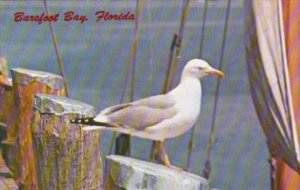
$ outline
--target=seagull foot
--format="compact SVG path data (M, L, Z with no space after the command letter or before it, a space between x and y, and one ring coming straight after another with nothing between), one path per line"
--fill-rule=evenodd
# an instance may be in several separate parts
M165 166L171 169L173 169L180 172L183 171L184 171L184 169L170 164L166 165Z
M155 155L156 160L160 162L163 165L169 168L179 171L183 171L185 169L172 165L169 160L166 149L164 142L156 141L155 142L154 148L155 147L153 154Z

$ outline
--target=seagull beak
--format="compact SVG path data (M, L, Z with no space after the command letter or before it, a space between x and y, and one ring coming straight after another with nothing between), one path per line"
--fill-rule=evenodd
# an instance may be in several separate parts
M224 77L224 73L223 72L216 69L211 69L205 72L208 73L206 74L213 75L219 78L223 78Z

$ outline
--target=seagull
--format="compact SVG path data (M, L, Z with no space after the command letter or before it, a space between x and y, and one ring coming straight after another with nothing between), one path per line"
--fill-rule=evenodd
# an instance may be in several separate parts
M193 59L187 62L182 72L179 84L172 90L167 93L149 97L128 103L121 104L106 108L94 117L71 120L71 123L79 124L83 124L82 129L87 130L106 129L135 136L146 139L153 140L158 142L159 152L156 152L163 164L168 167L173 167L168 158L164 143L166 139L177 137L183 134L193 127L199 117L201 104L201 96L202 92L200 79L206 76L211 75L221 78L224 76L224 73L212 67L205 61L201 59Z

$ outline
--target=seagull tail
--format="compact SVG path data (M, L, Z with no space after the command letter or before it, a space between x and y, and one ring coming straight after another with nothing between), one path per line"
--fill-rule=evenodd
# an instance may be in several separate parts
M96 117L89 117L87 118L83 118L70 120L70 123L76 124L89 125L103 126L106 127L119 127L119 125L113 123L107 122L96 121L95 118Z

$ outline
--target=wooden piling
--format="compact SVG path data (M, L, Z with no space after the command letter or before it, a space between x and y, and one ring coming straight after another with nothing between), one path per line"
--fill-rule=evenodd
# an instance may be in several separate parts
M6 59L2 57L0 57L0 103L0 141L4 140L6 132L6 123L13 106L12 86L12 85L9 78L8 77L8 68Z
M19 190L19 188L16 184L14 180L11 178L7 178L0 176L0 184L1 190Z
M70 123L70 120L80 117L91 117L95 115L95 111L92 106L67 98L50 95L37 94L35 98L34 111L31 127L33 140L34 154L36 159L38 178L38 185L40 190L60 190L64 189L81 190L102 190L102 164L100 140L101 134L99 130L93 131L83 131L79 125Z
M9 119L12 112L13 104L13 100L12 89L9 87L5 87L0 85L0 141L4 140L6 137L7 126L7 122Z
M136 190L143 189L160 190L164 189L175 190L208 190L209 188L208 182L205 179L193 174L168 168L159 164L143 161L127 157L115 155L111 155L106 157L105 182L105 189L110 190Z
M7 127L6 123L9 118L12 111L13 104L12 87L11 79L8 78L8 67L6 59L4 57L0 57L0 141L1 143L5 138L6 140ZM17 184L15 182L12 177L12 173L11 172L7 166L3 158L2 151L2 147L0 142L0 183L1 190L17 190L18 188Z
M7 139L2 143L4 151L4 156L9 167L13 173L15 179L22 189L34 190L37 189L35 166L32 149L32 139L30 130L31 116L32 118L34 95L37 93L54 94L64 96L65 92L62 77L57 75L45 72L18 68L12 69L12 74L13 84L12 91L14 99L14 105L12 114L7 123Z

